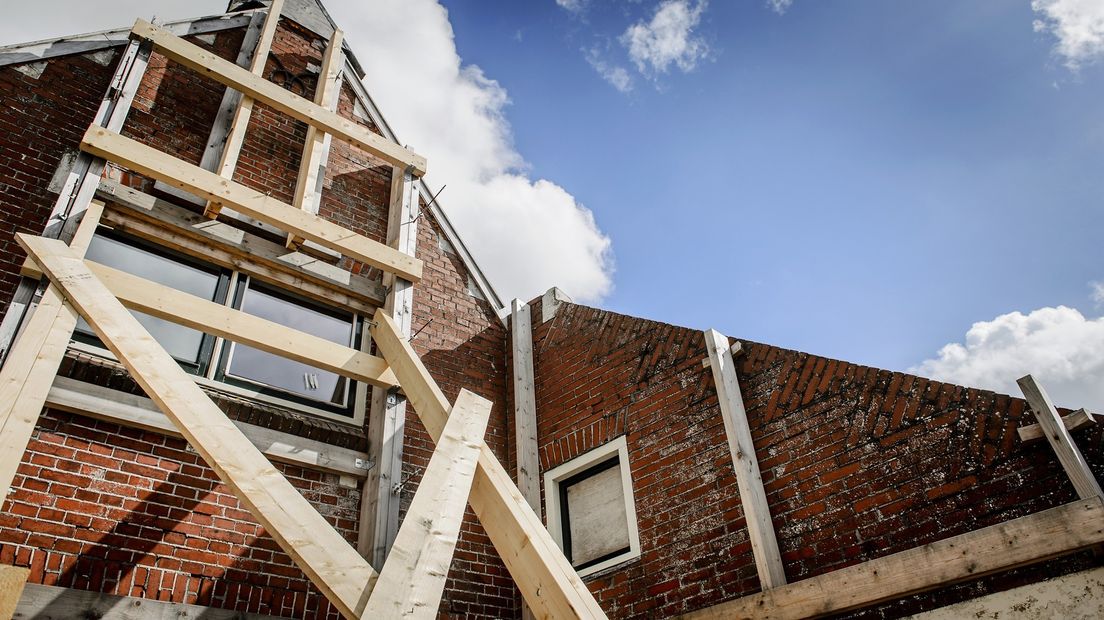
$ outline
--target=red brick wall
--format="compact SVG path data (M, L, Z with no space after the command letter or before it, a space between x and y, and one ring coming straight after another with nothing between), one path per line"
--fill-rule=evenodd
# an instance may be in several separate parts
M45 412L0 518L0 562L33 567L30 582L295 617L336 618L335 611L182 440L136 431L65 413ZM0 138L0 180L18 171L17 183L0 187L2 299L10 298L22 254L11 250L14 231L40 232L55 198L44 190L64 149L76 149L115 66L100 67L79 56L51 60L41 79L30 81L10 68L0 69L0 81L9 88L0 97L0 128L19 128ZM504 329L488 304L465 293L467 272L458 258L438 248L436 223L428 216L419 219L419 257L425 261L425 277L415 288L414 327L423 329L413 343L450 399L464 386L496 402L486 440L505 459L505 371L502 364ZM198 163L223 93L222 87L154 54L123 133L193 163ZM385 240L391 167L360 150L335 140L331 149L320 215L374 239ZM475 617L509 617L515 612L513 583L469 510L442 606L445 613ZM306 133L305 125L258 103L254 110L234 179L290 202ZM293 483L353 543L361 491L338 486L336 477L280 464ZM272 52L292 75L304 72L308 63L319 65L325 42L285 19L277 33ZM414 411L409 409L406 442L408 485L402 499L408 505L433 448ZM68 360L62 372L133 392L135 384L111 364ZM200 44L233 61L243 38L240 29L217 34L214 45ZM254 416L241 402L219 401L231 417ZM338 112L352 119L351 90L343 88ZM314 80L304 78L300 94L313 97ZM271 415L249 418L262 425ZM270 58L266 77L277 64Z
M1047 444L1020 445L1014 429L1033 420L1022 400L744 341L744 354L736 361L738 375L788 580L794 581L1049 508L1077 498ZM585 579L611 617L666 617L756 592L758 582L711 374L699 363L706 353L701 332L570 304L561 306L554 320L534 327L535 370L541 466L543 472L621 434L626 434L642 550L641 558ZM1077 557L901 601L864 614L892 617L1085 566L1086 559ZM1104 470L1100 430L1078 431L1077 440L1099 476Z

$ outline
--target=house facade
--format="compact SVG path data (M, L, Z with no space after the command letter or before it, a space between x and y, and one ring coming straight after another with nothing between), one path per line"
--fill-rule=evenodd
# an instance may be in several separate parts
M609 618L737 617L748 613L725 605L773 592L750 616L900 617L964 603L1016 607L1029 586L1050 592L1087 582L1064 602L1085 618L1101 613L1104 584L1092 547L1104 539L1095 511L1086 525L1067 513L1097 509L1038 425L1046 426L1025 400L746 341L711 349L708 333L576 305L558 290L509 308L500 300L415 169L399 167L371 149L330 137L275 106L257 100L240 123L243 96L166 53L150 48L124 30L0 48L0 349L6 360L17 345L45 290L16 240L17 232L72 240L78 219L68 209L83 198L103 211L87 239L86 259L367 354L377 351L369 332L376 307L390 313L450 403L465 389L493 402L484 442L509 473L599 607ZM341 618L339 611L157 406L88 322L77 323L26 444L5 443L15 472L0 513L0 564L30 569L14 617L122 617L129 605L205 617ZM334 529L378 569L388 554L434 452L435 442L401 392L170 321L140 313L139 322ZM287 0L270 22L268 2L233 2L226 14L160 25L162 30L331 111L355 128L400 145L360 80L363 71L323 7L313 0ZM151 161L103 162L87 129L114 123L117 134L419 259L422 275L409 288L393 273L190 193L160 177ZM480 519L467 508L438 609L440 617L521 618L524 604L511 572ZM960 537L973 564L841 602L831 597L828 577L921 549L908 572L933 573L940 541ZM1104 437L1089 413L1061 427L1094 482L1104 468ZM1045 522L1068 534L1028 540L1001 527ZM838 589L861 591L880 578L857 572ZM794 602L817 597L795 589L805 579L820 589L812 613ZM735 439L742 427L754 446Z

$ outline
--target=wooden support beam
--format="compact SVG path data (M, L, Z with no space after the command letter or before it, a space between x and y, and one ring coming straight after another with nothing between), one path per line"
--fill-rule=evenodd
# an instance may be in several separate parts
M728 338L715 330L706 330L704 336L730 451L736 473L741 503L748 529L750 541L761 585L764 591L779 587L787 583L755 452Z
M324 303L338 305L370 315L386 301L383 286L375 281L297 252L288 252L282 245L233 227L225 223L211 220L144 193L105 180L100 197L110 202L101 220L115 229L225 268L236 270L270 284L294 290L303 295Z
M800 581L772 590L726 602L712 607L682 615L683 619L702 620L744 618L771 620L807 618L836 614L900 598L1072 553L1104 542L1104 505L1098 497L1072 503Z
M138 20L132 30L132 36L151 41L156 50L167 57L287 114L368 152L395 166L402 168L412 167L415 176L423 176L426 170L425 158L374 133L353 121L342 117L284 89L244 69L143 20Z
M328 152L328 135L311 124L308 129L298 174L295 193L292 206L311 213L317 213ZM343 32L339 29L335 29L326 49L317 83L314 103L330 111L335 111L339 96L341 70L343 66ZM294 250L302 243L302 239L290 233L287 238L286 247Z
M376 457L376 464L362 490L357 549L377 567L383 564L398 532L398 519L401 500L402 459L406 416L406 399L399 394L373 389L370 402L368 429L369 444ZM414 178L410 171L393 167L388 216L387 241L389 246L411 256L415 256L417 243L418 199ZM384 274L384 280L390 287L383 309L395 322L404 338L409 337L412 329L413 287L409 281Z
M180 325L204 332L353 379L388 388L397 386L396 378L382 358L196 296L87 260L85 265L125 307Z
M1030 374L1016 380L1044 434L1070 479L1080 498L1087 499L1095 497L1104 499L1104 495L1099 484L1064 424L1049 396L1039 383Z
M539 618L606 618L604 613L586 586L578 576L491 450L484 441L469 501L529 606ZM414 408L431 437L436 441L440 438L448 415L448 401L409 344L401 335L393 319L381 310L376 313L372 334L379 349L396 374Z
M250 96L242 95L238 100L222 150L216 173L224 179L232 179L244 140L245 134L251 117L254 101ZM263 73L279 21L283 6L284 0L273 0L270 5L253 54L248 73L259 78ZM221 204L213 201L208 203L204 214L213 219L219 215ZM231 66L242 69L236 65Z
M58 241L21 234L16 238L66 297L72 303L129 372L235 495L245 504L256 519L346 618L357 618L377 577L376 572L247 439L123 306L75 254Z
M282 620L274 616L242 612L237 610L208 607L144 598L129 597L44 585L28 584L15 612L13 620L50 620L73 619L118 620Z
M30 572L27 568L4 565L0 565L0 618L13 618L18 603L20 599Z
M367 618L397 618L431 620L436 617L463 519L492 405L490 401L462 389L451 411L449 417L383 568L363 615Z
M83 137L81 147L85 151L117 163L137 172L159 179L209 200L217 201L255 219L295 234L350 257L412 281L417 281L421 278L422 263L417 259L309 213L304 212L258 191L226 179L138 142L102 128L92 127Z
M49 407L126 426L177 437L183 436L169 418L162 413L150 399L101 386L58 376L54 380L44 404ZM359 478L366 478L370 465L369 454L238 421L233 422L243 433L268 459L320 471Z
M742 346L743 346L741 341L735 341L729 349L733 358L740 356L743 352ZM701 360L702 368L711 368L711 359L707 357Z
M1061 417L1065 428L1071 432L1097 423L1095 415L1083 408ZM1044 439L1044 433L1042 427L1037 423L1025 426L1017 429L1018 434L1021 442L1026 443L1030 443Z
M36 309L27 322L22 334L15 343L0 373L0 506L4 502L10 490L17 470L39 417L53 378L59 368L77 321L77 314L64 300L56 286L47 286ZM94 233L103 205L94 201L84 210L81 223L72 240L72 251L79 256L83 255Z
M516 451L517 457L517 477L519 489L535 513L539 514L541 509L540 484L540 469L539 465L531 322L529 305L515 299L512 303L511 329Z

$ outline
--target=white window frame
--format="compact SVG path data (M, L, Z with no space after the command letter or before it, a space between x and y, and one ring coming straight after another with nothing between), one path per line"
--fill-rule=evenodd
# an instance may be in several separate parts
M586 576L637 559L641 554L626 437L622 435L610 441L548 471L544 474L547 527L554 541L563 550L560 495L560 482L588 469L616 457L619 461L618 465L621 475L629 539L629 551L577 571L580 577Z

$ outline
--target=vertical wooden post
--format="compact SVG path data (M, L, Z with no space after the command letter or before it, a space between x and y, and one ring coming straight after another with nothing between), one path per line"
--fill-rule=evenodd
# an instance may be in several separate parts
M539 516L541 508L539 477L539 468L532 340L530 307L516 298L512 303L511 331L512 343L514 402L518 486L526 500Z
M1096 497L1104 498L1101 488L1062 420L1049 396L1040 384L1030 374L1016 380L1046 437L1081 499Z
M227 179L232 179L250 119L254 101L250 96L240 96L222 152L217 171L220 176ZM274 37L285 0L272 0L251 61L250 71L257 76L262 75ZM217 217L221 210L221 205L209 201L204 214L211 218Z
M296 189L292 204L297 208L316 214L321 193L330 141L329 135L310 124L307 134L298 174ZM333 33L326 50L316 88L314 103L335 112L339 97L341 78L342 58L343 32L339 28ZM302 239L288 233L286 247L294 250L302 243Z
M406 399L397 393L373 387L368 425L369 450L378 457L363 487L357 549L375 566L382 566L397 534L402 474L402 454L405 429ZM418 196L412 171L393 167L387 239L390 246L412 256L416 252ZM391 285L383 311L393 318L402 336L407 339L411 333L413 298L413 286L409 281L384 273L384 282Z
M56 286L50 285L45 289L42 299L29 319L23 332L12 348L12 353L0 373L0 506L4 503L13 483L16 471L28 444L77 323L77 314L63 298ZM93 202L83 212L82 220L72 240L72 251L82 257L97 227L103 208L103 203Z
M733 463L736 472L739 491L753 553L762 589L767 590L786 584L786 579L762 481L728 338L712 328L704 332L705 340Z

